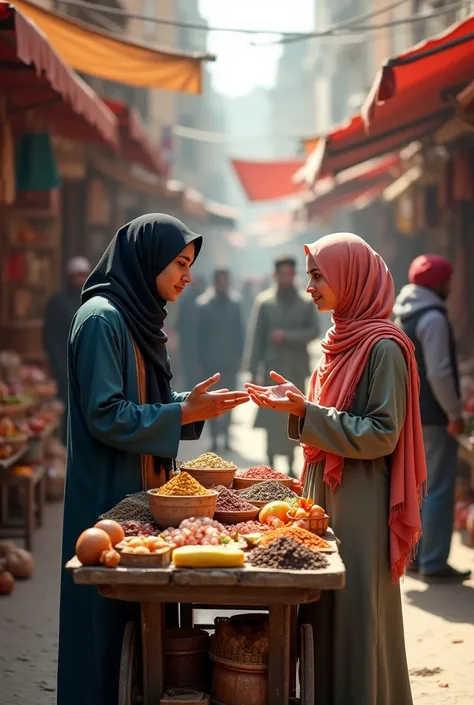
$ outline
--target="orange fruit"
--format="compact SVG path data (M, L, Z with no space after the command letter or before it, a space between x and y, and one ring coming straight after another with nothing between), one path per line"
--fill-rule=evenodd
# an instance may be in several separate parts
M274 501L265 505L261 510L259 514L259 519L262 523L266 523L267 518L271 516L277 518L281 521L286 524L288 521L287 513L290 509L290 505L286 502L282 501Z
M317 505L313 505L310 510L310 516L313 517L321 517L325 514L324 510L321 506Z

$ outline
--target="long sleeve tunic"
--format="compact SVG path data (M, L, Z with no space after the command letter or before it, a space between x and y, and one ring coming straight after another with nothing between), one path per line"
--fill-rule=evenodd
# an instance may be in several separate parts
M352 408L346 412L309 404L304 422L290 416L289 437L345 458L341 485L332 493L324 482L324 462L309 466L304 493L325 508L340 544L341 555L346 565L346 587L343 591L323 593L320 603L301 607L300 620L312 624L315 638L317 692L320 705L412 705L412 701L405 650L400 591L399 585L392 585L389 556L389 509L390 457L395 448L405 420L408 374L402 351L394 341L383 340L374 346L358 386Z
M67 467L64 510L62 565L75 554L75 542L82 531L96 523L98 516L112 507L127 495L141 490L141 454L147 454L176 459L180 439L191 440L200 436L202 424L181 425L181 403L187 395L174 393L171 404L139 404L137 373L132 338L119 311L103 297L94 297L82 306L74 319L70 335L68 353L69 381L69 417ZM63 569L61 588L59 661L58 678L58 705L116 705L119 661L124 624L138 614L136 605L107 600L99 596L96 589L73 584L71 574Z

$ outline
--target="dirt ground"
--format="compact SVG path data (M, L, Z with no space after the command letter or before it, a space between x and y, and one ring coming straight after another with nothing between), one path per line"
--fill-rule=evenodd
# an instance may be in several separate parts
M57 659L58 603L59 588L58 584L62 512L62 505L48 505L44 527L36 533L34 546L35 574L32 580L17 584L12 596L0 598L0 705L53 705L55 701L55 687ZM474 580L455 586L429 585L407 576L402 584L407 648L414 700L417 705L467 705L474 702ZM232 453L227 457L243 465L264 461L264 440L262 432L253 430L251 426L253 410L242 408L237 414L233 428L233 446L240 449L240 454ZM474 551L462 545L459 537L454 535L451 561L457 567L474 569ZM207 442L205 438L202 442L183 444L179 457L186 460L204 451Z

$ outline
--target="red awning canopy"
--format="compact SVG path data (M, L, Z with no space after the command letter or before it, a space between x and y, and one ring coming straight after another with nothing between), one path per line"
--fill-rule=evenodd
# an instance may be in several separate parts
M379 72L361 113L351 118L349 122L336 128L319 141L313 153L307 160L305 178L306 182L312 185L317 178L330 174L335 174L349 167L390 152L396 151L413 141L419 140L432 133L456 111L455 95L474 77L474 16L455 25L443 34L421 43L404 53L387 61Z
M400 156L396 154L376 159L346 170L333 179L327 178L323 179L316 184L314 191L315 197L304 205L308 221L325 217L337 208L347 205L369 194L373 197L379 194L399 176L403 168Z
M120 142L122 155L129 161L137 164L154 173L166 175L167 168L160 151L158 147L154 145L150 138L139 114L135 109L122 102L104 98L105 103L118 119L120 127Z
M6 96L8 115L15 130L28 129L27 117L29 113L32 124L38 126L38 118L48 124L53 132L64 137L86 141L105 140L114 146L118 144L118 124L114 115L88 85L58 56L45 37L32 22L11 5L0 1L0 95Z
M242 187L249 201L264 201L288 198L298 194L305 190L304 185L293 183L293 174L304 165L303 159L293 159L282 161L246 161L233 159L232 163Z

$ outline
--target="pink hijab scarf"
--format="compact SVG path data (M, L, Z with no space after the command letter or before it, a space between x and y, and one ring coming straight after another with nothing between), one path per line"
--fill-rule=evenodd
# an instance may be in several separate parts
M383 338L396 341L402 350L408 369L408 387L406 417L396 448L391 458L389 527L390 531L390 557L393 582L397 582L411 559L421 532L420 507L426 483L426 467L419 406L419 380L413 345L404 333L389 320L394 302L394 284L390 273L384 261L367 243L357 236L348 232L329 235L306 247L306 253L312 255L321 273L337 297L338 305L333 314L333 325L322 342L322 359L311 377L309 400L322 406L335 408L340 411L348 410L353 402L357 387L374 345ZM325 459L324 480L333 492L342 482L344 459L303 443L305 461L304 476L309 465Z

